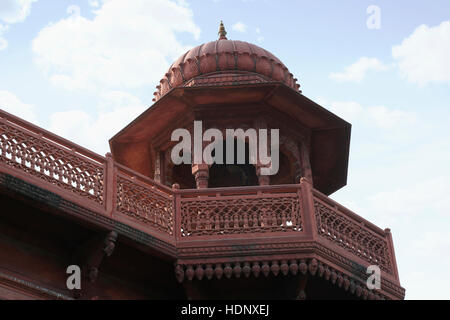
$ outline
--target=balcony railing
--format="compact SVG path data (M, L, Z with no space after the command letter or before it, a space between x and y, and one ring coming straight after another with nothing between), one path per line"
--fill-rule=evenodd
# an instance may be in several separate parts
M310 183L304 179L296 185L227 188L195 190L181 190L164 186L115 162L111 156L103 157L14 116L0 110L0 171L17 177L47 189L73 202L119 222L125 223L158 239L177 246L201 240L213 241L218 240L259 239L272 238L316 241L333 250L337 248L351 259L357 257L369 264L376 264L386 273L398 280L398 276L390 231L379 228L312 188Z
M207 236L216 236L248 234L303 232L303 227L300 203L300 199L297 193L298 188L291 186L279 186L267 188L235 188L192 190L182 190L178 192L180 199L180 236L184 238Z

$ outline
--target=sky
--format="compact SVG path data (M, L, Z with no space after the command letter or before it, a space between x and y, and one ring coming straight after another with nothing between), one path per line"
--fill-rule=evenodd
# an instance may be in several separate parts
M0 108L71 140L100 154L109 152L108 139L151 105L155 87L173 61L190 48L205 42L216 40L219 22L223 20L230 39L247 41L259 45L276 55L298 79L304 95L352 123L352 130L348 184L330 197L384 229L389 227L392 231L401 284L406 290L406 299L450 299L450 168L450 2L446 0L423 1L357 0L328 1L266 0L0 0Z

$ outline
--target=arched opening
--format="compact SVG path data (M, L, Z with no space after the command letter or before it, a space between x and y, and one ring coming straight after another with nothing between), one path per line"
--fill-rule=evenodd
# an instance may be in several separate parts
M284 152L280 151L279 154L279 168L278 173L270 177L271 181L271 184L275 185L284 184L290 184L295 183L294 180L294 175L292 171L292 167L293 165L292 161Z
M171 177L172 183L177 183L179 184L181 189L194 189L196 188L196 184L194 176L192 174L192 168L191 164L182 164L178 165L174 165L172 169L172 173Z
M245 144L245 164L237 164L237 144L235 139L234 148L234 164L226 164L226 142L223 143L223 151L224 155L223 164L213 164L209 170L209 188L245 186L254 186L258 185L258 179L256 173L256 169L254 165L249 162L249 146L247 142Z

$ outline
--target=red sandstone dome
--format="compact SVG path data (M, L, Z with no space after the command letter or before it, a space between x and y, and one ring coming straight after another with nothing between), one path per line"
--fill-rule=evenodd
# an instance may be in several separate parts
M155 101L162 97L172 88L183 86L187 87L200 85L205 86L252 83L281 82L295 90L299 91L300 86L284 64L276 57L266 50L256 45L242 41L228 40L226 37L226 32L221 22L219 34L220 36L219 40L206 43L198 46L190 50L183 55L175 62L171 66L158 86L153 100Z

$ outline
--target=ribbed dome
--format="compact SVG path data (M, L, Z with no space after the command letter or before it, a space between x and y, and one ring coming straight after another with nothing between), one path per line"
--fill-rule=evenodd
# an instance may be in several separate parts
M223 34L219 40L206 43L191 49L174 62L157 87L155 94L154 101L158 100L172 88L183 86L187 86L191 80L201 76L203 79L209 74L216 79L211 81L217 81L217 76L220 75L227 76L232 75L233 83L242 79L243 74L252 75L261 75L258 80L252 80L247 76L247 83L267 82L276 81L281 82L296 90L300 88L293 76L281 61L268 51L256 45L241 41L228 40Z

